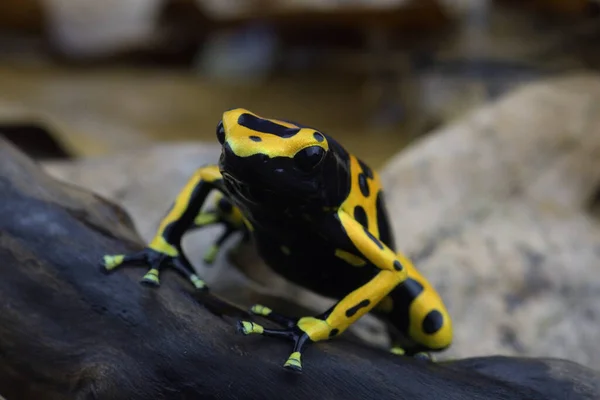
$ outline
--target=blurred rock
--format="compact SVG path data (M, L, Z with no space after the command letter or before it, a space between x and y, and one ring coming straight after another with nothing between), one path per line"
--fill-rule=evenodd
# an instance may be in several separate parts
M195 63L197 69L202 76L211 79L219 79L229 84L233 82L244 85L249 84L264 83L276 65L279 40L277 33L268 25L252 24L245 27L231 31L217 31L209 35Z
M526 86L508 95L495 104L483 108L457 123L434 133L428 138L396 156L385 168L383 174L399 247L408 253L446 299L455 322L456 342L447 355L471 356L494 353L563 357L600 368L600 332L598 325L600 318L600 223L584 208L600 183L600 79L596 76L575 76Z
M567 358L596 368L600 367L600 332L597 328L600 317L600 225L584 209L585 200L595 192L600 181L600 109L600 78L593 76L576 76L529 85L506 96L497 103L484 107L456 124L442 129L397 155L383 170L389 207L399 249L409 254L446 300L453 316L456 335L455 345L441 357L501 354L538 355ZM104 158L83 160L79 162L46 164L51 174L91 189L121 203L131 214L144 239L148 240L175 195L196 167L217 159L217 148L211 145L158 146ZM183 245L200 272L214 288L242 297L235 291L249 283L240 270L253 279L252 288L293 300L317 310L325 310L331 302L287 283L272 274L257 259L237 270L227 263L223 253L216 267L206 268L199 262L215 231L211 229L187 235ZM353 332L378 344L385 343L379 324L370 318L363 318Z
M522 8L533 10L537 12L542 12L563 17L576 16L583 14L589 10L590 5L597 2L597 0L516 0L494 0L499 3L505 3Z
M91 0L42 0L43 5L48 24L50 38L57 50L64 55L74 59L110 55L123 50L137 47L151 41L156 33L158 19L162 7L166 4L166 0L112 0L99 2Z
M77 89L71 91L67 90L74 81L66 79L63 83L57 75L54 79L45 80L42 76L28 81L17 75L17 79L9 73L0 74L0 82L5 90L3 94L12 99L20 97L22 102L9 101L0 97L0 128L4 126L33 126L48 133L52 138L67 154L77 156L88 156L111 153L118 150L123 151L149 143L153 140L136 128L125 124L116 113L108 111L103 115L101 106L92 107L90 102L86 102L85 111L73 112L82 99L100 91L102 86L107 89L104 93L105 99L100 96L94 96L96 101L110 108L118 109L117 105L111 104L109 100L118 94L111 91L110 84L98 82L93 79L85 79L86 85L79 84ZM126 112L124 103L128 103L127 99L120 97L121 112ZM30 143L32 148L38 144ZM97 111L102 115L94 115ZM37 140L43 139L41 134Z
M323 0L297 0L293 1L285 0L256 0L252 1L230 0L196 0L198 7L208 14L212 17L217 19L236 18L247 15L259 16L262 13L288 13L318 11L323 11L334 12L348 9L352 10L355 9L369 11L369 10L402 7L414 1L412 0L358 0L339 2L341 1Z

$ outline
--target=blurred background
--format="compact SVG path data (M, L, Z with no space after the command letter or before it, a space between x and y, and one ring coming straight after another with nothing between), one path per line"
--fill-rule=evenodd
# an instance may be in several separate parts
M493 99L518 84L567 71L598 68L600 64L598 13L600 1L586 0L215 0L2 0L0 8L0 133L40 159L101 155L134 148L153 141L214 140L214 128L223 110L242 106L262 115L299 121L332 134L377 168L411 141Z

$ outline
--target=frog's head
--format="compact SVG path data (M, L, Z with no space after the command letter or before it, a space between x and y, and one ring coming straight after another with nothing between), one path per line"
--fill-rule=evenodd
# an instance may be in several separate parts
M234 109L225 112L216 129L217 138L222 147L219 165L227 189L232 196L236 197L248 205L257 204L273 207L280 205L288 207L317 200L322 193L323 181L323 168L330 152L326 136L311 128L303 127L284 121L263 118L244 109Z

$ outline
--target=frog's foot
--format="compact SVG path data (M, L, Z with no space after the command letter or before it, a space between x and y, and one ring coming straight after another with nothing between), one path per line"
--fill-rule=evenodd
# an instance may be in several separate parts
M391 353L397 355L403 355L415 358L420 360L427 361L432 361L433 363L434 359L433 356L429 353L422 351L417 352L413 353L409 353L401 347L399 346L393 346L389 349Z
M192 266L183 256L173 257L166 255L146 247L143 251L128 255L119 254L115 255L105 255L101 264L102 271L105 273L111 272L117 268L122 266L145 265L149 265L150 267L146 274L142 277L141 282L146 285L156 287L160 286L160 271L164 268L172 268L182 276L190 281L196 289L207 289L205 282L196 275Z
M293 341L293 350L288 359L283 366L287 370L298 373L302 372L302 361L301 363L302 353L305 345L311 341L308 335L297 326L298 318L290 318L274 312L267 307L256 304L251 309L251 313L262 316L275 323L285 326L287 328L281 329L269 329L255 323L247 321L239 321L237 325L238 331L245 335L256 334L284 339Z

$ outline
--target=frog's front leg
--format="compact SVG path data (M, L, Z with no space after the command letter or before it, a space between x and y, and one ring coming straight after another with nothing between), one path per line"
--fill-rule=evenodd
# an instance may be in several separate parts
M240 232L244 232L243 243L247 238L247 229L240 210L224 195L217 197L213 208L202 212L196 217L192 228L197 229L213 225L219 224L223 225L224 229L217 239L209 248L204 255L203 260L205 264L212 265L224 243L235 233Z
M221 247L224 243L236 230L225 220L222 217L216 210L212 210L208 211L202 212L195 218L192 229L198 229L213 225L220 224L224 226L223 232L219 235L217 239L209 248L205 253L203 259L204 263L208 265L212 265L216 258Z
M236 232L236 229L232 227L228 224L224 222L225 229L217 239L211 246L204 255L203 260L207 265L212 265L217 257L219 251L225 242L230 236Z
M283 329L266 329L258 324L246 321L240 321L237 328L244 334L254 334L291 339L294 343L294 349L284 367L296 371L302 371L301 361L302 351L307 343L325 340L339 335L361 317L370 311L399 284L406 280L407 274L405 266L409 261L401 255L397 255L388 247L376 238L355 220L343 211L336 213L337 222L327 221L319 226L323 234L343 249L351 248L361 256L381 270L368 282L347 295L326 312L319 316L290 319L274 313L269 309L259 306L253 307L252 312L264 316L287 327Z
M185 186L179 193L167 215L163 218L153 239L144 249L137 253L129 255L120 254L114 255L104 255L102 266L104 271L111 271L120 266L133 265L148 265L149 269L142 279L143 283L156 286L160 284L160 270L164 268L172 268L187 279L198 289L204 289L206 285L195 273L194 269L181 249L181 239L185 232L189 230L198 214L211 190L215 189L222 190L222 177L217 166L213 165L200 168L194 173Z

